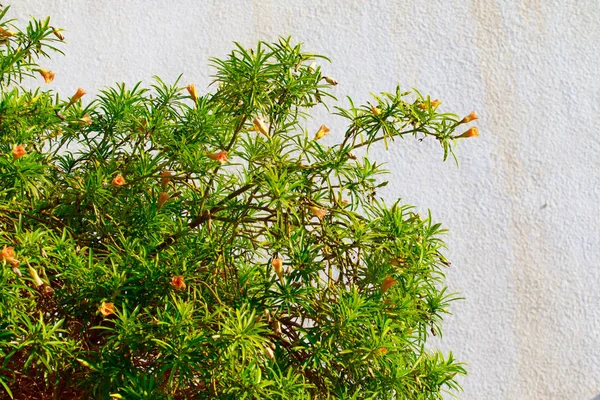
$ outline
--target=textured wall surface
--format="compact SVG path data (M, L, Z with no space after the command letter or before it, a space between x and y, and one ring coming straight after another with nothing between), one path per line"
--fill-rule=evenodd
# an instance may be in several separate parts
M453 350L457 358L468 363L469 376L462 381L465 391L458 397L466 399L592 399L600 394L600 138L594 122L600 113L600 1L592 0L359 1L355 0L278 1L272 0L238 1L208 0L150 1L144 0L5 0L13 5L10 15L19 18L53 16L53 23L66 29L65 55L46 64L58 73L52 87L69 97L79 85L92 93L117 81L150 83L154 74L169 82L183 72L183 83L195 82L199 89L210 83L209 56L225 56L235 40L246 46L289 34L315 52L328 55L334 63L324 69L340 81L334 92L341 98L348 94L358 101L368 100L369 92L393 90L397 82L442 100L441 110L465 115L475 108L479 114L480 138L462 141L457 149L461 167L451 162L441 163L441 151L434 142L398 141L386 153L381 146L370 151L373 158L388 162L393 175L383 195L390 201L398 197L431 212L450 229L448 258L454 262L448 273L449 286L467 298L453 306L454 316L447 318L443 340L433 346ZM332 134L343 135L339 117L310 121L310 127L325 123L333 127Z

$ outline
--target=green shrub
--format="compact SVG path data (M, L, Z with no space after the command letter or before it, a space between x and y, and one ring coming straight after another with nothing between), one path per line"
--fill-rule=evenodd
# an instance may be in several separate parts
M425 349L428 336L441 334L441 322L455 296L447 291L442 270L445 265L440 225L398 202L388 207L376 194L386 169L364 156L368 146L389 144L407 135L439 141L446 159L456 138L477 135L475 127L458 136L454 132L476 116L462 118L437 112L438 103L416 91L383 93L365 105L327 108L335 80L325 75L327 58L309 53L286 38L274 43L261 42L252 51L237 45L226 59L213 59L215 90L200 96L193 85L167 84L157 78L152 88L118 86L106 89L87 103L82 89L67 99L50 90L23 88L23 78L35 76L51 81L54 74L39 66L63 39L61 32L49 25L49 20L32 21L23 32L6 20L6 7L0 21L0 383L5 393L16 398L125 398L129 399L198 398L314 399L319 398L433 399L460 388L454 376L466 373L451 355ZM312 108L324 106L330 113L325 124L342 117L349 128L320 141L329 130L324 124L315 135L303 127Z

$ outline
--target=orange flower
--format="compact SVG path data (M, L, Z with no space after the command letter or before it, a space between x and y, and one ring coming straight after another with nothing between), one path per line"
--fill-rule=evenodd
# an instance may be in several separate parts
M475 137L479 136L479 133L477 127L471 127L461 135L454 137L457 138L464 138Z
M314 206L310 206L310 208L311 212L321 220L328 214L328 211L326 209Z
M478 117L475 111L472 111L469 115L465 117L460 121L459 121L457 125L470 122L478 119Z
M283 259L278 257L272 260L271 264L273 267L276 273L280 279L283 279L283 272L284 274L283 265Z
M161 185L164 191L170 181L170 177L172 177L172 175L170 172L166 171L162 171L160 172L161 180Z
M64 41L65 37L64 36L58 28L52 27L53 33L59 40Z
M112 185L117 187L122 186L126 184L126 182L122 175L120 174L118 174L112 181Z
M76 103L79 100L86 94L85 90L81 88L78 88L75 94L71 97L69 105L72 104Z
M224 164L228 159L228 155L227 151L220 151L216 153L209 153L208 156L211 159L219 162L220 164Z
M381 291L384 293L386 293L396 282L392 277L388 276L384 279L384 281L381 285Z
M170 196L168 193L164 192L160 192L159 194L158 205L158 209L159 209L165 204L168 199L169 201Z
M371 110L373 113L373 114L377 116L380 115L381 111L380 109L374 106L371 106Z
M25 149L25 145L23 144L19 144L21 145L15 145L12 150L13 157L15 160L27 155L27 153Z
M55 74L55 73L49 70L43 69L38 69L38 71L40 74L44 79L47 84L52 82L54 80Z
M437 107L437 106L442 102L437 99L430 101L430 105L432 109ZM428 109L426 102L419 104L419 108L426 110Z
M324 76L323 79L325 79L328 84L335 86L339 83L333 78L328 76Z
M383 348L379 348L378 351L379 355L383 355L387 354L388 350L386 348L382 347Z
M195 101L193 102L197 102L198 96L197 97L197 92L194 84L189 84L186 88L191 98Z
M6 38L11 37L16 35L16 32L4 29L5 28L0 27L0 38Z
M267 137L269 137L268 127L267 126L262 117L256 117L253 121L255 131L256 130L257 130Z
M319 129L315 135L314 140L318 140L325 136L329 134L330 130L326 125L321 125Z
M11 261L15 259L15 248L11 246L6 247L5 245L4 247L0 253L0 260L5 260L8 262L13 262Z
M98 307L98 311L105 317L110 316L108 315L114 314L115 310L114 304L111 302L105 303L107 302L102 302L100 306Z
M81 121L87 125L91 125L92 124L92 120L90 115L87 112L85 115L80 118L80 122Z
M184 282L184 277L182 276L173 276L170 283L175 289L180 290L184 289L186 288L186 284Z

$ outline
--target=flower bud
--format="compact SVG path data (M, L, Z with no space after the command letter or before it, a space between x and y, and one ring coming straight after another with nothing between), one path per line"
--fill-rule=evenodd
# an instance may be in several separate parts
M311 212L321 220L328 214L328 211L326 209L315 206L311 206L309 207L311 211Z
M284 270L283 269L283 259L278 257L272 260L271 264L273 267L276 273L280 279L283 279Z
M43 69L39 69L37 70L44 79L44 80L46 84L50 83L54 80L55 74L55 73L49 70Z
M253 122L255 129L262 133L264 135L268 137L269 137L269 133L268 128L264 121L262 117L256 117L253 121Z
M122 186L126 184L126 182L122 175L120 174L118 174L112 181L112 185L116 187Z
M381 289L382 293L386 293L396 282L392 277L388 276L384 279L384 281L381 285Z
M429 104L432 109L436 108L440 103L441 105L441 101L437 99L433 100L431 100ZM426 110L428 109L427 104L428 103L424 102L420 104L419 103L419 108Z
M221 164L223 164L227 162L228 158L227 151L218 151L220 152L213 153L209 153L207 156L211 159L217 161Z
M377 116L380 115L381 111L382 110L374 106L371 106L371 110L373 114Z
M172 175L170 172L166 171L162 171L160 172L161 180L161 184L163 191L165 190L169 182Z
M16 32L4 29L3 27L0 27L0 38L6 38L11 37L16 35Z
M455 137L455 139L458 138L464 138L475 137L479 136L479 133L477 127L472 127L460 135Z
M80 118L80 121L87 125L91 125L92 123L92 119L88 112L85 115Z
M338 83L334 78L328 76L324 76L323 79L325 79L325 81L331 85L335 86L339 84Z
M195 102L197 102L198 96L197 97L197 92L194 84L189 84L186 88L190 96L193 100Z
M64 36L58 28L52 27L53 33L59 40L64 41L65 37Z
M160 192L159 194L158 203L157 202L158 209L162 208L162 207L166 202L166 201L170 199L170 195L168 193L164 192Z
M44 284L37 272L34 268L28 265L29 273L35 284L38 287L42 286Z
M15 145L12 150L13 158L15 160L27 155L27 153L25 149L25 145L23 144L19 144L21 145Z
M478 119L478 117L475 111L472 111L469 115L465 117L460 121L459 121L457 125L458 125L470 122Z
M173 276L170 284L176 289L178 290L182 290L186 288L186 284L184 282L184 277L182 276Z
M329 134L330 130L326 125L321 125L319 129L315 135L314 140L318 140L325 136Z
M313 73L317 68L317 65L315 61L313 61L308 67L308 71L309 73Z

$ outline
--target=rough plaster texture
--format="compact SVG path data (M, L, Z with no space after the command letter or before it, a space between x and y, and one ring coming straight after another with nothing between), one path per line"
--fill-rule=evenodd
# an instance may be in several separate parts
M448 284L467 298L453 307L454 315L446 320L444 339L435 346L453 350L457 358L468 363L469 376L462 381L465 391L458 396L465 399L592 399L600 394L600 160L600 137L594 124L600 112L600 2L593 0L358 1L354 0L280 1L202 1L16 0L10 15L18 17L53 15L53 23L66 29L66 57L57 57L46 65L58 72L52 87L68 97L79 85L92 93L117 81L150 83L155 73L170 82L183 72L183 81L204 88L210 81L209 56L225 56L234 40L251 47L258 39L271 40L290 34L313 51L330 56L334 63L325 69L341 82L335 91L341 99L347 94L360 101L368 100L369 92L392 90L398 82L407 88L415 87L444 101L440 109L466 115L474 108L479 114L480 138L461 142L457 150L461 166L441 162L441 153L434 142L397 141L388 152L378 147L370 156L388 162L392 170L391 183L382 194L390 201L398 197L422 210L431 209L434 217L451 230L447 238L452 266L448 271ZM333 134L342 135L341 120L330 117L308 123L311 128L325 122L333 127Z

